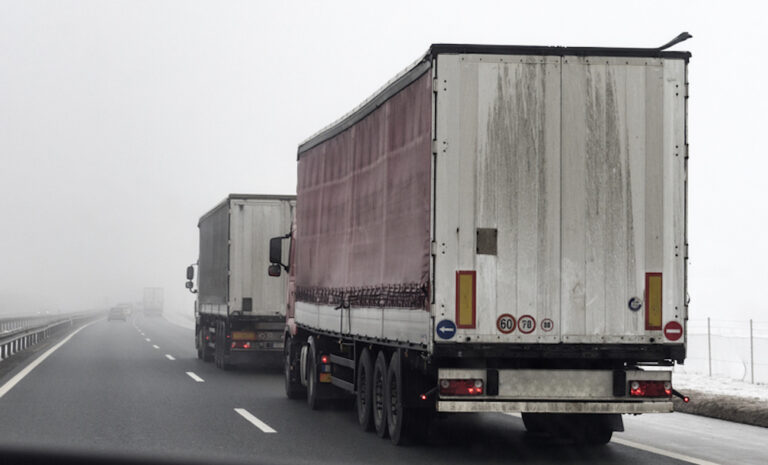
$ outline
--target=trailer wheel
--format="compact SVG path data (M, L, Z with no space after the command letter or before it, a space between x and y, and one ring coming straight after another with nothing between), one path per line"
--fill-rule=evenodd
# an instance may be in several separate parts
M364 431L370 431L373 429L372 408L372 403L373 391L372 387L373 381L373 364L370 352L367 348L364 348L360 355L357 368L357 383L356 404L358 420L361 427Z
M386 395L388 433L393 444L402 445L410 443L426 428L427 412L407 405L404 379L407 368L403 364L400 350L393 353L387 372Z
M202 354L202 360L205 362L212 362L214 357L213 351L210 347L208 341L205 337L209 335L208 329L204 326L201 332Z
M224 322L217 322L214 356L216 366L221 369L226 370L230 369L231 367L226 360L226 326Z
M295 365L297 348L290 336L286 335L284 346L284 365L285 387L286 396L290 399L297 399L306 393L306 391L297 378L296 374L298 370L297 370Z
M207 328L205 327L201 327L197 335L197 353L198 359L201 359L205 362L210 362L213 358L213 354L211 350L205 337L206 336Z
M582 435L577 438L581 442L590 445L604 445L611 441L613 431L623 431L623 423L620 415L610 414L592 414L584 417L583 422Z
M195 339L195 345L198 359L202 359L203 357L202 347L203 343L202 333L203 329L198 327L196 328Z
M372 402L371 404L373 421L376 433L379 437L384 438L388 434L387 421L387 415L386 386L388 366L384 352L380 351L377 356L374 366L372 380Z
M523 423L527 431L528 432L534 434L541 434L547 432L546 421L542 416L542 414L530 413L524 412L521 414Z
M611 441L613 431L608 428L604 425L590 425L585 429L583 443L590 445L605 445Z
M307 394L307 400L309 407L313 410L318 410L320 407L320 401L316 357L316 350L314 338L310 337L308 340L308 349L306 358Z

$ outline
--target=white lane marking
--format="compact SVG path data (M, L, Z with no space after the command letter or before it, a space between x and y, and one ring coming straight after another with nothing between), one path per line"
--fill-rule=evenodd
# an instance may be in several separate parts
M614 436L611 441L611 442L657 454L698 465L719 465L717 463L684 455L650 446L649 446L620 438ZM515 417L522 418L521 413L513 413L505 412L505 414Z
M638 449L679 460L698 465L719 465L717 463L681 454L634 442L619 438L614 437L611 442Z
M146 342L151 342L151 339L149 338L145 338Z
M153 348L155 349L159 349L159 346L158 345L154 345L153 343Z
M276 433L277 431L272 428L265 423L260 420L245 409L241 408L234 408L235 412L242 416L244 418L265 433Z
M197 382L204 382L204 380L193 372L186 372L187 375Z
M13 377L0 388L0 399L15 386L19 382L25 377L36 367L54 352L67 342L78 333L85 328L95 323L94 321L83 326L75 331L60 342L48 350L23 369Z
M171 355L169 354L165 354L165 357L170 360L175 360L175 358Z

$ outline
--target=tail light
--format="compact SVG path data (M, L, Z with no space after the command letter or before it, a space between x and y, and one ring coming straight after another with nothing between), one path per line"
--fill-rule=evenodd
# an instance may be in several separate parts
M482 395L484 392L484 383L482 379L442 379L439 384L440 394L448 396L475 395Z
M636 380L630 382L630 396L637 397L671 397L673 392L671 384L669 381L644 381Z

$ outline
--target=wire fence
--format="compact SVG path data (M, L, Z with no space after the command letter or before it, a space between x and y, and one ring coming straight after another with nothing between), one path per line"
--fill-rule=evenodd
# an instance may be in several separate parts
M680 369L685 372L702 374L712 376L722 376L751 383L768 383L768 322L761 322L750 320L719 320L707 318L707 319L689 319L687 326L687 355L685 363Z

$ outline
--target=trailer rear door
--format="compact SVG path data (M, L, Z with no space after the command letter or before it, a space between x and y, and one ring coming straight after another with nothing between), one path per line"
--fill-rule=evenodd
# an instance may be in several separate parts
M609 57L458 55L439 55L436 70L434 241L435 340L441 342L644 343L684 343L685 297L686 67L683 59ZM436 330L443 320L453 321L457 328L451 336Z

